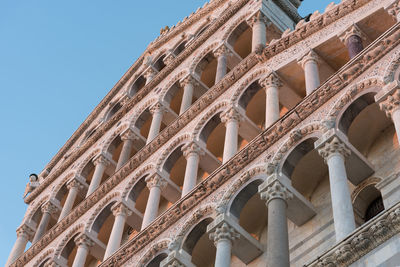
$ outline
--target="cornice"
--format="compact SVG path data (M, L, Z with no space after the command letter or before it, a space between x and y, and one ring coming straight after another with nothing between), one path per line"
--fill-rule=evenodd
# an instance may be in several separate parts
M348 266L360 259L365 255L370 252L389 239L400 232L400 201L398 203L355 230L351 235L341 242L337 244L321 255L320 255L312 262L303 266L318 267L326 266L335 267L343 267Z
M241 0L228 8L206 31L187 47L187 48L159 73L115 114L110 120L99 126L94 134L81 146L75 151L63 162L61 166L42 181L41 185L32 192L24 199L25 203L29 203L34 199L59 176L88 149L111 128L142 99L149 93L168 75L199 47L250 0ZM123 77L106 97L107 101L103 100L95 109L46 167L47 168L52 169L57 162L74 143L107 104L129 78L126 73ZM142 57L140 61L144 61Z

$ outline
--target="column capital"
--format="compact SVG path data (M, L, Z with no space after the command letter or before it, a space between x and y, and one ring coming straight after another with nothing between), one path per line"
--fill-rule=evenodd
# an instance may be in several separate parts
M332 139L328 139L324 144L321 144L321 146L318 150L318 152L324 159L326 161L333 155L338 154L345 158L351 155L351 150L347 147L345 143L341 141L338 137L335 136L334 135Z
M151 64L143 73L143 75L147 81L148 80L150 79L151 80L157 73L157 72L153 67Z
M182 150L183 154L183 156L187 159L190 155L191 154L196 154L200 156L204 155L205 153L201 146L196 143L197 142L191 141L183 146L181 150Z
M252 15L246 20L247 23L252 29L254 25L256 23L264 23L268 27L271 22L270 21L261 10L259 10Z
M165 188L167 184L167 182L160 174L156 173L146 178L145 181L147 183L147 187L150 189L154 187L158 187L161 189Z
M210 240L214 242L216 246L218 242L222 240L227 240L231 242L235 240L240 238L240 234L232 227L228 224L228 223L224 222L219 226L215 227L209 234L209 236Z
M355 24L352 24L352 25L338 36L341 42L343 42L346 46L348 39L352 36L357 36L362 39L366 41L367 37L365 33Z
M82 247L80 246L87 248L87 249L94 246L95 243L94 242L86 233L80 233L74 240L75 244L79 247Z
M44 267L61 267L63 266L53 260L49 260L45 262Z
M398 21L400 20L400 3L397 1L395 2L388 7L386 9L389 15L390 15Z
M260 79L259 83L264 90L266 90L272 87L274 87L278 88L282 86L282 82L279 76L274 72L270 72L264 77Z
M120 135L122 141L124 142L129 140L134 141L139 139L138 133L131 128L127 128L127 129L123 131Z
M107 166L111 164L111 160L103 153L101 153L98 155L92 160L94 165L96 166L100 164L105 165L103 166Z
M189 84L192 84L194 86L198 86L199 84L199 83L190 73L189 75L185 77L179 81L180 86L184 88L185 87Z
M168 53L163 59L163 61L166 65L170 65L176 57L173 53L174 52L172 52Z
M149 108L150 113L153 115L156 113L161 113L165 110L165 106L159 101L158 101Z
M298 63L304 70L305 65L309 62L311 61L314 62L318 64L320 60L320 58L317 53L310 49L305 55L298 59Z
M42 205L41 208L42 213L46 213L53 214L57 213L59 210L58 206L57 206L53 203L50 201L48 201Z
M119 202L115 204L111 207L112 214L113 212L114 217L116 217L120 215L125 216L123 217L128 217L132 215L132 211L122 202Z
M384 111L389 118L392 116L393 112L399 109L400 107L400 85L399 81L396 80L388 84L379 92L377 94L375 97L375 101L379 104L381 110Z
M219 57L224 55L227 56L229 52L230 54L230 49L227 47L225 43L223 43L213 51L214 56L217 58L219 58Z
M16 233L17 233L17 237L25 237L27 239L33 238L35 232L31 227L24 223L25 224L23 224L17 228Z
M269 202L274 199L281 199L285 201L287 204L288 200L293 199L293 195L285 185L278 179L276 174L273 174L263 183L259 186L258 191L262 200L266 201L267 206Z
M75 177L68 181L66 185L67 189L70 190L72 189L70 188L78 188L79 190L83 190L85 188L85 184L84 181L77 176L75 176Z
M237 109L231 106L232 107L228 107L228 109L222 112L220 116L221 120L221 122L225 124L230 121L234 121L239 122L242 120L243 116Z

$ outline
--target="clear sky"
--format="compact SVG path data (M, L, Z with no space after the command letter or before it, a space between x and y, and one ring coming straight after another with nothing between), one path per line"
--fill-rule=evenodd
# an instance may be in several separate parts
M149 0L145 1L131 0L108 1L104 0L81 1L75 0L64 1L44 0L0 0L0 112L3 118L0 130L0 168L1 172L0 201L2 205L2 217L0 221L0 266L4 265L16 238L15 230L21 223L26 207L22 199L22 195L30 173L39 173L112 87L141 54L150 42L158 36L161 28L167 25L171 26L204 4L205 0ZM322 12L332 0L304 0L299 13L304 16L318 9Z

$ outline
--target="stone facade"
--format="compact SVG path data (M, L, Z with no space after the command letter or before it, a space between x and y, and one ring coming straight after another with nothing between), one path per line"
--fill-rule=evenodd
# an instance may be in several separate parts
M173 27L164 29L43 170L27 187L27 212L17 231L17 238L6 266L322 266L396 266L400 261L400 167L399 163L400 109L400 5L398 0L344 0L339 4L329 4L324 13L315 12L306 20L297 15L300 0L213 0ZM28 241L32 245L25 251Z

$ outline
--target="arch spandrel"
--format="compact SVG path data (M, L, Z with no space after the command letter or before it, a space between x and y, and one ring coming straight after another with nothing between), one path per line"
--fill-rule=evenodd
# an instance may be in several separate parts
M241 15L234 20L233 22L229 23L229 25L224 32L222 39L222 40L226 42L227 41L229 37L232 33L241 23L246 21L246 19L253 13L251 12L246 12L245 14Z

